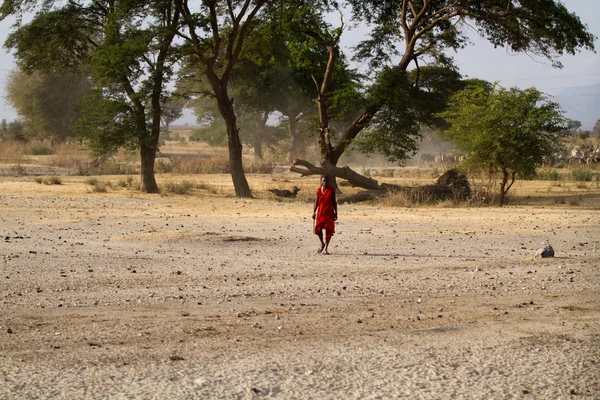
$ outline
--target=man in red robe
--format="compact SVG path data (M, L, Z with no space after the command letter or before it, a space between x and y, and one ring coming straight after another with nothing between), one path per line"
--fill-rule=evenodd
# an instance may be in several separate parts
M337 203L334 188L328 185L328 181L326 176L321 176L321 185L318 189L312 218L315 220L314 229L314 233L319 237L321 244L320 248L318 251L319 253L328 254L328 246L332 237L335 232L335 222L338 218L337 213ZM325 230L325 242L323 239L323 230Z

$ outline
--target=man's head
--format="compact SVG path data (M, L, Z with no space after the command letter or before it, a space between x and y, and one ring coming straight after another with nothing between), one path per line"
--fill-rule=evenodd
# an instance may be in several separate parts
M328 186L328 181L327 176L321 176L321 181L320 179L321 185L324 189L325 188Z

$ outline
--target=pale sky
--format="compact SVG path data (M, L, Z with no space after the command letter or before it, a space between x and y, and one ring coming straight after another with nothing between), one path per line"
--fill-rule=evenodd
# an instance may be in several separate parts
M451 54L455 59L461 73L466 77L483 79L489 81L498 81L502 86L509 87L516 86L522 88L535 87L539 90L552 95L559 93L562 89L575 86L587 86L600 83L600 54L587 51L583 51L573 56L569 55L559 58L563 65L563 69L554 69L546 59L536 59L524 54L513 54L502 48L495 49L487 41L475 38L471 47L461 50L456 54ZM595 44L598 52L600 52L600 0L562 0L569 10L576 13L582 21L597 38ZM14 66L13 57L2 48L0 52L0 119L14 120L17 116L16 112L7 104L5 97L5 86L9 72ZM353 43L360 40L361 29L347 30L342 37L346 43ZM3 44L10 30L11 23L3 20L0 24L0 43ZM192 119L188 115L185 122L194 123Z

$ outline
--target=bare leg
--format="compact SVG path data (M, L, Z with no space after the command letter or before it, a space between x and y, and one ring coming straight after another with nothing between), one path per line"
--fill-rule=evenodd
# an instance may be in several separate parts
M328 252L328 248L329 242L328 240L325 245L325 246L323 254L327 255L331 254Z
M321 244L320 249L319 247L318 253L321 253L326 246L325 242L323 240L323 235L322 231L319 231L317 234L318 238L319 237Z

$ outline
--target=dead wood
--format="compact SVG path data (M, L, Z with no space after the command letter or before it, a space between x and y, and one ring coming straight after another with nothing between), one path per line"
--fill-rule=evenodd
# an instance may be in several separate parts
M433 200L449 200L462 201L469 197L471 193L469 183L466 176L453 169L447 171L439 178L435 184L416 187L410 187L388 184L384 183L380 184L377 180L361 175L351 169L347 166L341 167L336 167L326 160L322 162L320 167L314 165L306 160L296 159L289 171L298 173L302 176L319 175L334 176L348 181L351 186L367 189L367 191L360 192L353 195L344 197L339 199L339 203L350 202L356 202L373 200L383 196L388 193L393 192L405 192L413 194L419 194L421 198L425 198Z

